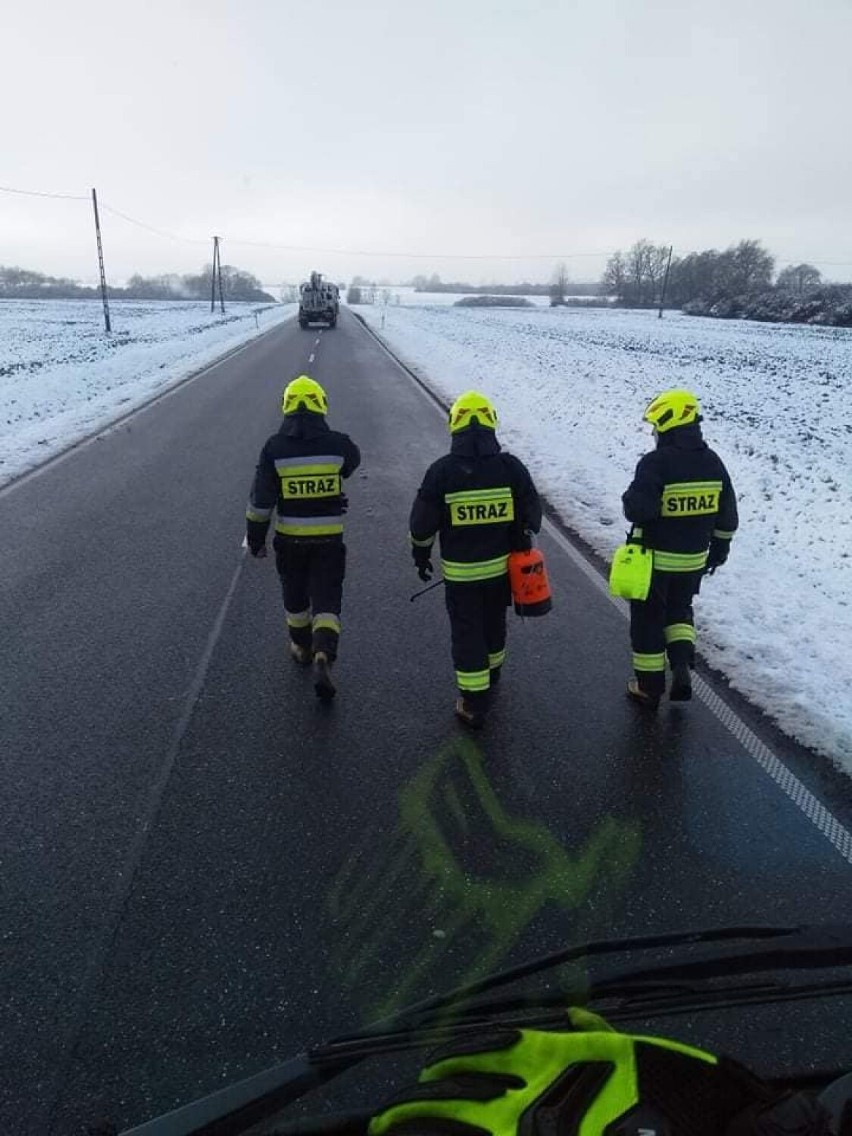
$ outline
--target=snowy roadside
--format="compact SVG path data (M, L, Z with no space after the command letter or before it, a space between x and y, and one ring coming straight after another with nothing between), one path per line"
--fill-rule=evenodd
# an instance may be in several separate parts
M296 305L230 304L224 316L210 313L208 304L196 302L113 302L112 311L113 334L105 336L101 305L91 301L1 301L0 306L0 486L40 464L229 351L271 329L294 314Z
M375 305L406 306L416 306L443 307L452 306L460 300L470 297L471 293L426 293L418 292L412 287L387 287L377 286ZM537 307L549 307L549 296L528 295L524 296L511 297L511 299L526 300L527 304Z
M640 455L653 444L640 418L644 406L661 388L693 388L703 402L706 437L727 462L737 491L741 522L729 563L705 583L696 606L701 652L738 690L768 713L787 733L852 771L852 423L847 402L852 385L852 331L696 319L669 313L661 322L651 313L568 310L469 310L425 305L356 309L408 363L448 400L469 387L481 388L497 402L503 441L523 458L565 521L605 556L624 538L620 499ZM625 673L630 671L625 635Z

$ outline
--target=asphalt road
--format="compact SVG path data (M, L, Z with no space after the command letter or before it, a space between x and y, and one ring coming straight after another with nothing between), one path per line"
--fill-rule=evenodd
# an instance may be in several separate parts
M423 471L448 446L445 425L429 399L347 312L334 332L277 329L88 445L0 493L0 672L3 696L0 724L3 995L0 1131L8 1136L80 1133L102 1116L126 1127L265 1067L305 1046L480 973L584 939L715 924L840 919L852 908L852 867L829 820L819 830L797 790L784 792L705 702L643 718L622 696L630 661L625 620L552 535L542 538L555 595L555 613L543 620L512 623L504 684L488 730L472 739L455 723L448 629L440 591L409 603L418 582L407 550L407 512ZM273 562L246 559L241 546L246 495L260 445L277 428L282 384L305 369L328 388L332 421L361 444L364 464L349 484L348 562L337 702L329 711L315 703L309 677L286 658L283 616ZM844 826L852 823L848 783L823 777L792 748L782 756Z

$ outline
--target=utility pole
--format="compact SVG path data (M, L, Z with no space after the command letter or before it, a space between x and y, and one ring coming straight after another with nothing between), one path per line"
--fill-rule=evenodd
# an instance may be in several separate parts
M215 235L213 238L213 251L211 275L211 290L210 311L212 314L215 310L215 288L216 266L218 251L218 239Z
M670 245L666 269L661 293L660 304L657 318L662 319L665 299L669 277L673 251L673 246Z
M213 235L213 261L211 279L211 313L215 311L217 282L221 312L224 314L225 309L224 304L221 268L220 237Z
M212 314L215 310L216 278L219 252L219 240L218 236L213 236L213 252L211 278L211 303L210 310Z
M223 290L222 270L221 259L221 251L218 246L219 238L217 238L217 242L218 258L217 257L218 285L221 314L225 314L225 310Z
M111 323L108 298L108 294L103 254L102 240L96 189L92 187L92 197L99 267L100 283L104 312L105 328L107 333L111 333Z

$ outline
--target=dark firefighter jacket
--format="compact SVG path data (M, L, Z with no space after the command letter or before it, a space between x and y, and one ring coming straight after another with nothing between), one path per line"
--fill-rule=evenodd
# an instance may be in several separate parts
M262 449L251 491L247 513L247 543L254 552L264 543L273 512L276 508L275 531L277 535L298 539L342 539L345 504L341 481L351 475L360 463L360 450L347 435L330 429L324 417L308 412L299 412L286 416L277 434L269 438Z
M738 525L736 498L729 475L721 459L703 440L700 425L695 423L659 435L656 449L640 458L633 480L622 498L626 518L634 524L634 536L640 536L647 547L654 550L654 568L664 571L700 571L706 566L711 541L722 549L724 557Z
M437 533L440 537L442 571L445 579L454 583L473 582L498 577L506 573L509 551L524 546L524 530L537 532L541 525L542 514L540 502L529 472L519 459L502 451L493 431L475 425L454 436L449 454L436 461L427 471L411 511L410 534L415 560L427 559Z

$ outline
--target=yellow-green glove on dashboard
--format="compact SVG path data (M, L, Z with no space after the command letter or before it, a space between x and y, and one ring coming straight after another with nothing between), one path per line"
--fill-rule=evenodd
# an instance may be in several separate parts
M613 1136L719 1136L728 1130L762 1132L761 1119L774 1104L788 1098L734 1062L670 1040L617 1033L593 1014L572 1009L569 1017L576 1030L563 1032L502 1028L458 1043L436 1054L420 1076L418 1085L402 1095L371 1120L369 1136Z

